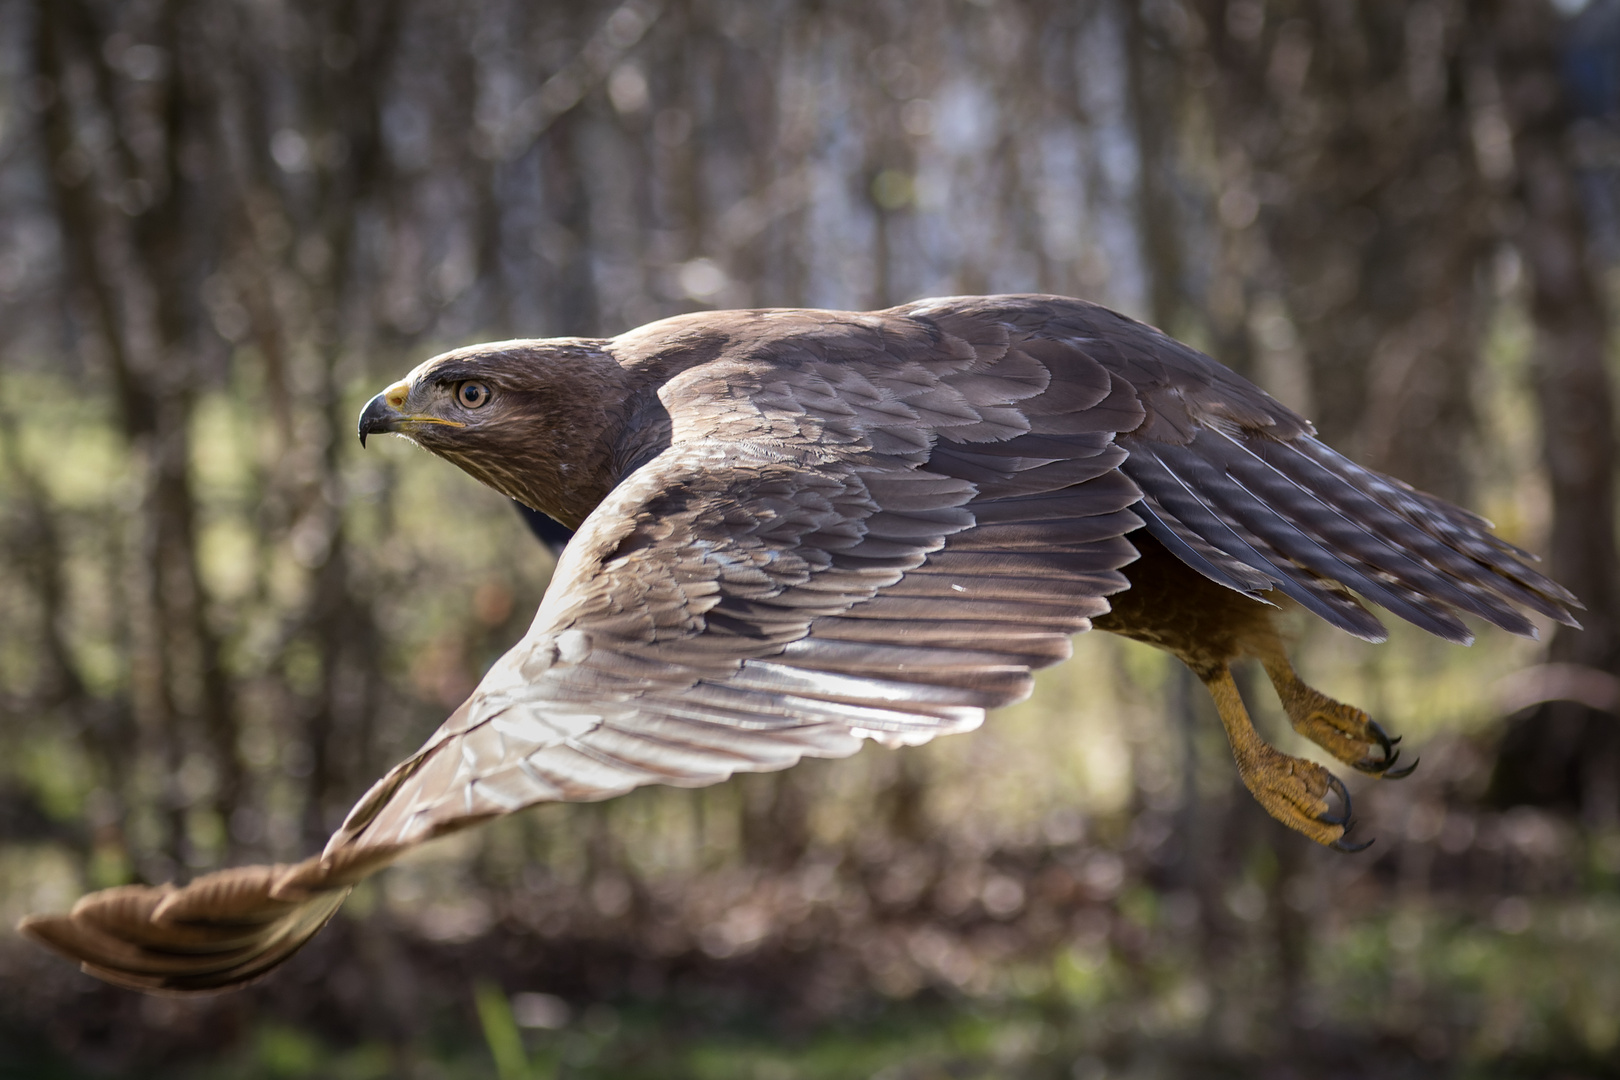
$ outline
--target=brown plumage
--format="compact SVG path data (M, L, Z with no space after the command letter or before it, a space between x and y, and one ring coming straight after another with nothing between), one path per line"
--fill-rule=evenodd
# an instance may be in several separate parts
M294 866L220 871L179 889L130 886L85 897L69 915L25 920L23 931L120 985L181 992L230 987L266 972L320 928L351 885L417 843L542 801L604 799L649 782L701 787L740 772L853 753L865 738L906 745L977 727L987 710L1027 696L1033 670L1069 656L1071 636L1093 625L1171 650L1211 686L1245 782L1273 815L1321 842L1343 847L1349 807L1333 814L1325 796L1343 787L1322 767L1278 753L1254 734L1227 667L1247 655L1263 662L1296 728L1354 767L1384 774L1396 756L1376 723L1299 682L1274 631L1272 602L1294 603L1369 641L1385 633L1354 592L1451 641L1469 641L1462 612L1522 635L1535 632L1521 608L1570 624L1575 600L1471 514L1357 466L1317 441L1307 422L1231 371L1162 333L1092 304L1047 295L929 299L878 313L783 310L707 313L661 321L610 340L518 341L470 347L431 360L367 405L360 433L401 432L500 491L577 529L531 628L425 746L366 793L321 855Z

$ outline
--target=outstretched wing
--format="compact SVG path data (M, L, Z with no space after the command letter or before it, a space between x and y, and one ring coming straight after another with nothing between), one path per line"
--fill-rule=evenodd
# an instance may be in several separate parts
M1138 511L1155 537L1184 562L1213 580L1258 599L1274 588L1343 630L1375 642L1388 636L1380 622L1358 603L1352 591L1436 635L1464 645L1473 639L1458 613L1472 614L1518 635L1535 636L1535 628L1517 606L1578 627L1569 609L1581 606L1573 595L1526 564L1534 557L1491 534L1490 522L1392 478L1361 467L1317 440L1310 423L1211 358L1143 324L1094 305L1043 297L1015 298L1002 316L1076 348L1133 387L1145 412L1143 422L1120 436L1117 444L1130 454L1122 469L1144 492Z
M1124 457L1113 436L1142 420L1132 388L1086 357L989 320L952 318L923 323L864 316L830 326L818 317L780 328L763 345L679 376L663 390L674 428L670 446L613 490L568 544L534 625L439 732L363 797L321 857L290 868L223 871L178 890L130 889L87 897L66 917L30 921L25 930L109 980L145 989L196 990L228 986L264 972L317 930L350 883L415 843L542 801L601 799L652 781L698 787L742 771L786 768L803 756L847 756L867 738L907 745L978 726L986 710L1027 695L1033 669L1067 657L1070 637L1107 609L1106 595L1124 588L1140 491L1117 470Z

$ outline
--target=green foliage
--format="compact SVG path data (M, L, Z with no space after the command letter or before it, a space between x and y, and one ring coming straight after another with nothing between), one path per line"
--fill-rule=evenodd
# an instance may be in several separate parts
M530 1061L506 994L498 986L488 982L479 982L474 989L476 1009L484 1038L494 1062L499 1080L550 1080L551 1070L543 1070Z

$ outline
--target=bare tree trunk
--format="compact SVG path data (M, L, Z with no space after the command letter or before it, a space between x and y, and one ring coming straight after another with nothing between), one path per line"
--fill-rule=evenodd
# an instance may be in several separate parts
M1557 70L1558 21L1546 0L1502 0L1494 6L1488 43L1506 122L1510 124L1513 192L1524 211L1515 241L1527 271L1530 313L1534 326L1534 373L1552 506L1549 568L1552 575L1576 593L1586 605L1581 631L1558 627L1549 646L1548 660L1620 674L1620 557L1615 534L1616 442L1612 383L1607 369L1608 317L1587 247L1587 228L1571 154L1571 115L1559 85L1548 73ZM1492 790L1497 800L1578 806L1594 825L1620 822L1620 740L1615 733L1615 717L1569 700L1549 701L1516 720L1503 742Z
M1493 191L1469 159L1470 120L1463 93L1463 20L1442 0L1396 5L1353 1L1309 6L1202 0L1196 6L1208 47L1192 57L1215 66L1207 93L1221 174L1215 214L1238 248L1231 260L1239 280L1216 281L1211 291L1237 292L1215 314L1226 316L1222 359L1242 369L1242 337L1256 351L1256 371L1275 383L1277 365L1301 368L1313 392L1311 412L1325 438L1374 466L1449 498L1466 500L1470 478L1466 454L1476 427L1468 387L1483 318L1476 272L1490 252ZM1232 327L1233 308L1248 325Z
M187 69L190 42L181 39L179 6L166 7L148 31L164 43L171 64L154 117L160 124L139 148L126 141L119 110L127 104L103 43L112 40L89 8L67 0L38 6L35 64L40 77L63 90L52 96L42 116L44 141L55 167L51 172L58 222L76 278L87 286L87 317L99 337L117 395L119 427L143 473L136 559L131 565L132 639L131 695L151 760L164 770L166 836L163 845L169 858L206 862L224 853L193 850L187 838L194 799L179 786L188 746L205 760L210 774L206 808L227 821L240 789L242 770L219 640L210 622L196 543L195 501L190 476L191 365L196 361L185 298L210 261L194 244L211 229L207 201L198 197L179 156L207 112L193 96L195 74ZM94 116L115 135L108 145L90 148L80 143L81 119Z

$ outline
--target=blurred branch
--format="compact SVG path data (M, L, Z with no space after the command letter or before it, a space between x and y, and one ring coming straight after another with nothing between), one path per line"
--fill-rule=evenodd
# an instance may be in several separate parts
M1576 702L1592 710L1620 714L1620 675L1584 665L1568 663L1544 663L1519 670L1501 678L1493 685L1491 695L1500 714L1509 715L1533 706L1556 701Z
M660 15L662 8L661 0L627 0L609 15L575 56L542 83L538 90L518 104L497 126L481 132L489 156L503 160L511 160L526 152L555 121L578 105L590 91L603 82L622 58L637 44Z

